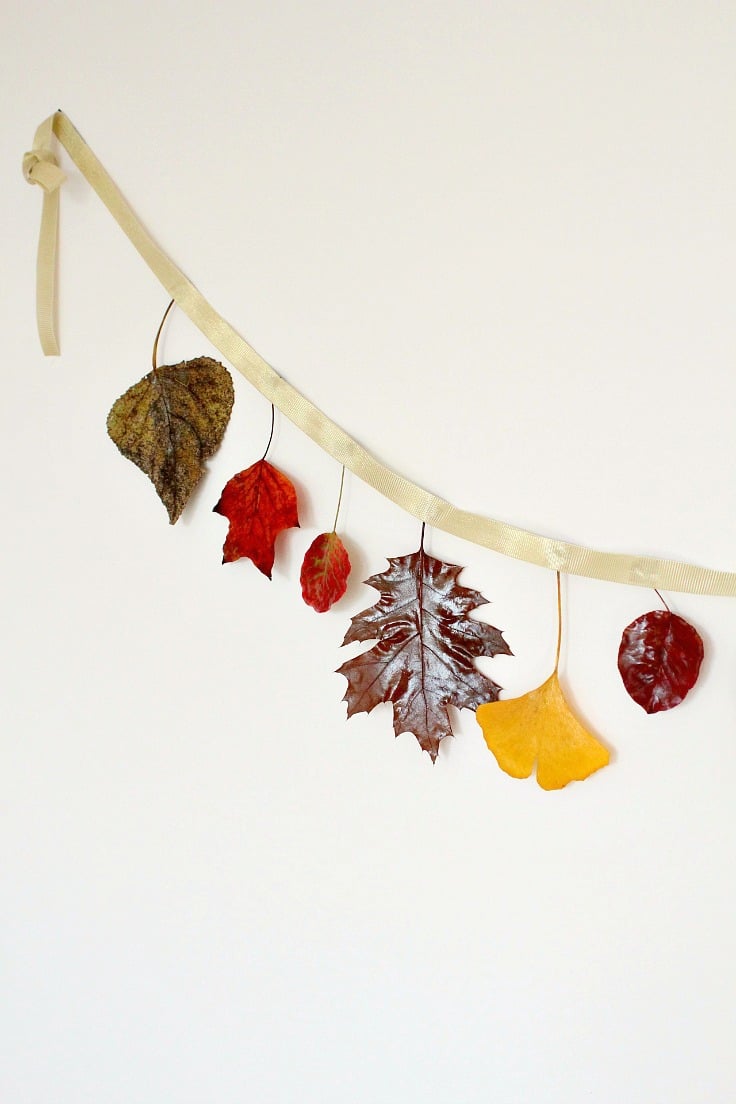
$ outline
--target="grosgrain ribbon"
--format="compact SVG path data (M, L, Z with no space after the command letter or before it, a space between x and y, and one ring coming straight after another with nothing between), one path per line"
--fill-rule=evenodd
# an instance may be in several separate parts
M703 568L677 561L619 553L608 553L526 531L513 525L462 510L430 493L380 462L276 372L205 299L144 228L113 181L74 126L62 112L57 112L38 127L33 151L23 159L27 178L45 188L44 205L38 260L37 309L42 347L46 355L58 354L53 322L53 288L58 210L58 188L64 177L51 154L51 138L54 133L169 295L223 356L259 391L327 453L378 492L420 520L459 537L511 557L568 574L665 590L719 596L736 596L736 573Z

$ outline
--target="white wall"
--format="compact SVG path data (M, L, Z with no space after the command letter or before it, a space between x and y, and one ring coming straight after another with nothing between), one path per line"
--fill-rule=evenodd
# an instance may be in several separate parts
M247 563L219 565L226 522L210 512L224 481L262 453L269 405L238 377L232 427L184 518L172 529L147 480L117 454L104 432L109 404L145 371L166 296L75 170L63 192L60 278L62 359L44 361L34 334L34 260L41 194L23 184L19 162L39 121L60 105L71 116L151 230L219 310L290 380L388 463L457 504L571 540L734 568L736 543L733 417L736 338L736 7L722 3L357 3L230 0L226 5L5 3L2 69L3 611L0 1097L4 1104L353 1104L621 1104L725 1104L736 1099L733 1061L736 609L733 600L671 596L676 610L699 626L708 650L701 681L681 709L650 719L624 694L614 662L622 627L658 602L651 592L576 579L567 582L562 680L582 719L615 750L610 768L552 795L500 773L470 713L455 718L456 737L433 766L409 734L394 740L388 705L346 723L340 643L350 616L374 601L360 581L418 545L419 525L351 478L342 519L356 568L346 602L322 618L300 603L297 574L306 542L331 523L340 470L282 418L271 456L299 485L303 528L284 537L271 585ZM431 531L431 553L468 566L463 578L493 601L485 615L504 630L515 655L484 665L512 696L532 688L550 672L555 640L554 576ZM161 348L168 362L213 351L176 311Z

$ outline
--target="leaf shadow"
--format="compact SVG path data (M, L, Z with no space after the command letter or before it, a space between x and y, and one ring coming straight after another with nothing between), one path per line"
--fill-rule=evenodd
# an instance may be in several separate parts
M300 526L286 530L279 534L276 540L276 553L272 575L274 579L290 581L294 578L298 579L302 561L310 540L305 543L305 531L313 526L313 500L304 483L292 476L290 472L286 472L296 491Z
M618 761L618 751L609 741L609 739L601 735L597 727L589 723L586 714L580 707L575 694L570 688L566 680L558 676L563 696L570 710L579 722L609 753L609 766Z
M364 595L365 580L370 574L367 559L361 547L349 539L341 535L349 556L351 564L351 569L345 594L338 604L357 602L359 594Z
M457 737L462 731L464 726L461 721L462 714L473 712L466 710L461 710L449 703L446 707L451 730L451 735L442 739L440 742L437 759L433 765L436 766L439 761L449 759L453 753L455 741Z
M697 681L681 704L685 705L698 688L701 682L706 686L713 667L713 659L714 649L711 635L705 631L698 624L697 631L703 642L703 658L699 672Z
M181 527L187 529L193 524L197 522L197 515L201 509L212 511L220 496L220 491L213 495L213 479L214 473L212 469L205 467L204 473L191 493L185 507L176 524ZM225 526L222 533L222 541L224 541L227 530Z

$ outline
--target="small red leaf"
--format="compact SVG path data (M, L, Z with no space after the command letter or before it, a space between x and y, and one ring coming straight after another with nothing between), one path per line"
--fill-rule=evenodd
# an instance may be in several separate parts
M270 579L274 560L276 536L285 529L298 526L296 493L292 483L285 475L265 460L261 460L228 480L214 511L228 518L230 525L223 549L223 564L244 557L250 558L258 569Z
M649 714L670 709L680 704L697 680L704 652L702 639L696 630L685 620L667 610L654 610L640 617L624 629L618 655L618 668L629 696Z
M344 595L347 588L347 581L351 568L348 552L335 531L322 534L316 538L307 551L302 565L300 578L303 600L318 612L325 612Z

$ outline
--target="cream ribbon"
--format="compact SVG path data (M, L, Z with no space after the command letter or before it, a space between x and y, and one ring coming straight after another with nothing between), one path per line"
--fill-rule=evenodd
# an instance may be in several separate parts
M37 291L36 298L38 331L44 355L60 355L55 326L55 286L59 207L59 188L66 178L58 165L52 146L54 115L40 125L34 138L33 149L23 156L23 172L27 182L41 186L44 192L41 226L37 259Z
M37 296L39 333L45 355L58 354L54 328L54 283L59 187L64 178L51 151L52 133L56 136L172 299L218 350L259 391L327 453L370 486L421 521L496 552L546 568L580 576L671 591L736 597L736 573L707 569L675 561L621 553L609 553L539 535L504 522L461 510L408 480L380 462L279 375L207 301L150 236L100 162L64 113L57 112L38 127L33 150L23 158L25 178L42 186L45 194L38 258Z

